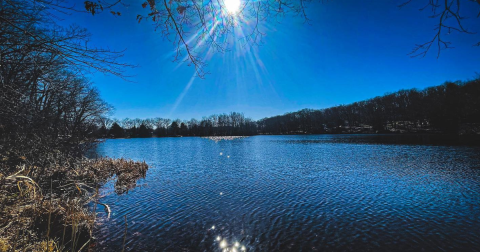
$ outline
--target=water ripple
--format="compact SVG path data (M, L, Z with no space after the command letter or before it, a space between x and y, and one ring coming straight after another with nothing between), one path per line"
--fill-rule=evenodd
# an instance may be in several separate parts
M258 136L231 141L210 141L198 138L179 138L107 140L98 151L104 155L144 160L153 166L140 184L145 184L124 195L107 194L101 201L110 205L113 212L110 219L99 213L101 220L95 232L98 242L98 251L114 251L122 249L125 229L124 216L127 215L128 227L126 249L131 251L236 251L329 251L477 251L480 246L480 177L478 147L402 145L371 144L374 140L364 142L342 136L300 136ZM108 184L102 192L109 190Z

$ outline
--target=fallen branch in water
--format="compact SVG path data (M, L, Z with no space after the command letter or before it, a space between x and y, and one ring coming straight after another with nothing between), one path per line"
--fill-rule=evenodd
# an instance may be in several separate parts
M107 212L108 216L109 219L110 217L111 211L110 207L106 204L98 202L98 204L99 204L105 207L105 212Z
M49 172L41 173L41 168L25 165L16 166L18 170L11 175L5 176L2 172L9 169L0 170L0 245L8 251L78 251L78 246L82 251L92 240L92 229L94 225L96 216L94 207L93 212L86 207L91 202L104 206L109 219L112 211L109 205L98 202L98 188L113 179L116 193L121 194L135 187L138 179L145 177L148 166L145 162L139 162L122 159L103 158L92 160L87 159L71 160L67 166L52 164L44 169ZM42 189L52 191L46 195L39 193Z

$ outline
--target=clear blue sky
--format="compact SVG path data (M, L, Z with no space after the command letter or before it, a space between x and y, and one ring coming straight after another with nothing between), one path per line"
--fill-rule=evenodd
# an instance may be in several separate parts
M442 51L440 58L436 58L437 48L433 47L426 57L412 58L407 55L416 44L423 43L431 39L436 20L429 19L430 11L418 11L426 1L415 1L400 10L397 6L400 2L391 0L359 1L334 0L323 3L312 3L307 10L312 24L304 24L302 18L287 18L280 22L268 22L260 28L266 33L263 46L246 49L233 45L230 52L214 54L208 61L206 79L192 78L195 68L173 61L174 46L167 40L148 22L136 23L136 15L144 13L139 1L135 1L126 9L120 9L122 16L115 17L106 12L99 15L75 14L67 18L66 22L72 22L88 29L92 36L92 45L119 50L127 49L123 61L140 66L128 72L134 84L115 77L93 74L92 79L106 101L115 107L114 117L119 119L163 117L185 119L198 118L216 113L236 111L254 119L266 117L307 108L319 109L366 99L403 89L428 87L441 84L446 81L465 80L476 77L476 71L480 71L480 48L471 46L480 40L480 36L452 33L448 38L456 48ZM479 9L478 4L464 1L464 15L471 17L464 23L467 28L480 32L477 16Z

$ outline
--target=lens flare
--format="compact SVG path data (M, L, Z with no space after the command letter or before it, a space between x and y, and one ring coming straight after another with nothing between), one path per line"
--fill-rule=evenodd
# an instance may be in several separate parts
M232 14L236 14L239 11L240 7L240 0L224 0L224 3L226 8L228 12Z

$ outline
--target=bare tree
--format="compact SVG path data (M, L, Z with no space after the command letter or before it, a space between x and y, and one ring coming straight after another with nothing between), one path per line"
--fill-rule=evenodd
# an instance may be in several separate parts
M142 120L142 124L146 126L147 128L152 129L155 127L155 123L154 119L147 118L147 119Z
M452 48L452 43L445 39L444 35L448 35L452 32L456 32L466 34L475 34L475 31L466 29L462 22L468 17L462 15L462 13L465 9L464 4L468 4L468 2L477 3L479 12L476 18L480 17L480 0L428 0L424 6L420 10L422 11L427 10L430 12L429 17L438 20L438 24L434 28L434 33L432 39L422 44L417 44L410 54L412 57L421 56L425 56L435 43L437 47L437 57L440 57L441 50L445 49ZM399 5L401 7L410 4L414 0L409 0ZM478 42L472 46L480 46L480 42Z
M261 29L261 23L271 20L274 22L279 18L290 14L300 16L306 22L310 22L305 10L312 0L270 0L256 1L248 0L244 1L238 0L147 0L140 3L147 13L137 15L137 22L148 20L154 23L157 30L174 44L175 52L174 61L180 61L194 66L198 77L203 78L208 73L205 69L206 63L204 59L208 52L218 52L222 53L229 50L231 41L239 36L244 45L256 45L261 43L264 33ZM99 1L84 1L85 9L93 15L107 10L114 15L121 15L121 8L124 4L121 0L115 1L101 0ZM237 28L240 34L234 33Z
M143 120L139 118L135 118L134 120L133 118L134 127L138 128L142 125L143 121Z
M0 19L2 24L0 28L0 42L3 46L2 47L1 57L8 57L11 53L25 52L29 52L29 64L34 64L38 65L42 63L37 61L37 57L48 53L55 55L55 58L51 59L75 71L98 71L104 73L113 75L125 79L126 77L124 73L126 68L135 66L124 63L118 61L123 56L123 52L100 48L89 45L90 34L86 30L74 25L66 27L57 24L60 20L54 13L74 10L75 9L66 7L62 0L38 0L30 1L8 0L2 0L0 7Z
M89 35L86 31L74 26L65 28L56 24L53 12L56 5L54 1L36 1L2 0L0 4L0 147L0 156L11 157L21 156L45 168L47 163L59 161L54 156L60 154L80 156L85 153L85 149L95 142L93 133L100 119L106 116L111 107L102 100L98 92L85 76L91 70L112 74L124 78L123 71L126 65L116 62L122 54L95 48L88 46ZM10 164L8 168L16 167Z
M242 0L148 0L142 3L143 8L147 9L147 13L137 15L137 21L149 20L155 23L157 29L174 44L176 52L173 61L182 61L194 66L198 76L202 78L208 73L205 69L205 52L218 52L222 53L229 50L229 42L238 37L246 45L260 45L265 34L261 27L263 23L274 22L279 18L289 15L297 16L303 19L306 23L310 22L306 9L313 0L266 0L260 1ZM463 22L466 17L462 14L468 4L476 3L479 13L476 18L480 17L480 0L403 0L399 6L400 7L416 2L423 4L421 10L428 10L430 18L439 20L432 39L425 43L416 45L409 55L413 57L426 55L433 45L437 46L437 58L442 49L451 48L451 43L445 39L444 35L454 32L472 34L476 32L466 29ZM114 15L121 15L113 9L123 4L120 0L116 1L102 0L98 2L86 1L85 6L88 11L94 14L107 9ZM480 47L480 41L474 45Z
M262 28L264 23L273 22L288 15L299 17L309 24L310 20L307 10L312 0L265 0L261 1L243 0L147 0L138 2L146 11L137 15L137 22L149 21L155 23L155 29L172 42L175 49L174 61L184 62L195 67L197 76L204 78L208 73L205 68L206 64L205 58L211 53L222 53L230 49L233 40L238 39L246 46L261 44L265 34ZM439 19L432 39L422 44L416 45L410 54L412 56L425 56L432 46L436 45L438 49L437 56L439 56L442 49L451 48L451 43L445 39L444 35L453 32L472 34L477 31L467 30L463 24L465 18L462 13L467 4L477 4L480 13L480 0L404 0L398 5L402 7L413 3L424 3L422 10L428 10L430 18ZM120 15L126 5L125 0L107 0L83 1L83 6L70 6L61 0L34 0L40 5L53 10L67 12L87 12L93 14L108 12L116 16ZM104 57L100 62L93 57L83 57L83 60L77 60L79 55L75 50L63 56L77 64L84 65L100 71L118 75L120 68L115 58ZM92 56L104 51L96 49ZM3 0L8 4L14 0ZM104 66L106 62L111 63L105 68ZM105 52L112 57L111 52ZM59 47L53 43L52 47ZM52 20L51 16L46 16ZM475 45L480 46L480 42Z
M133 120L130 119L130 118L126 118L122 120L121 126L126 129L130 129L134 127L134 123Z
M115 120L117 119L112 119L108 117L104 116L101 116L98 121L100 126L105 128L106 129L112 128L111 127L114 122L115 123L119 123Z

